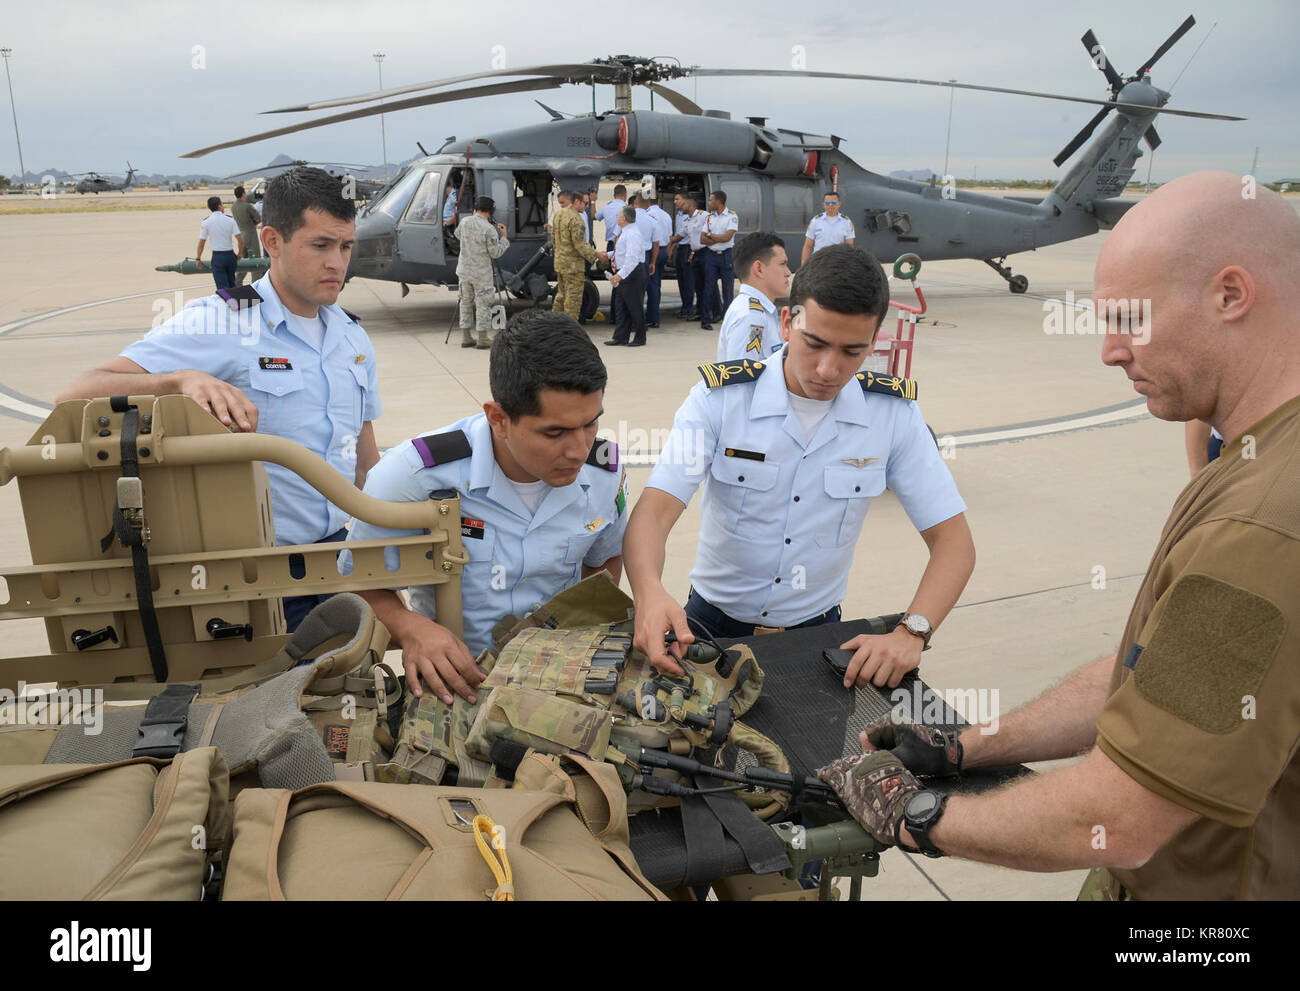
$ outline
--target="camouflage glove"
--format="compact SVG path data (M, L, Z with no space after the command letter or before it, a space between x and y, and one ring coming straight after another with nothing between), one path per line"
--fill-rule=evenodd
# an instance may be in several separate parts
M898 832L903 819L904 807L911 796L922 790L920 784L895 755L888 751L876 751L859 756L844 757L817 771L817 776L830 785L856 820L879 842L894 845L899 844Z
M899 718L892 712L867 725L862 735L879 750L891 750L912 774L943 777L960 775L963 751L957 730L942 730L933 726L915 724L906 718Z

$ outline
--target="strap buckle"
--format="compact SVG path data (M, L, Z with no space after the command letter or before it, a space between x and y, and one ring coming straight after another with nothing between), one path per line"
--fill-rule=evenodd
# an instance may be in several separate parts
M181 751L188 724L188 707L200 689L195 685L169 685L164 691L150 700L138 729L139 737L132 751L132 758L145 757L171 759Z

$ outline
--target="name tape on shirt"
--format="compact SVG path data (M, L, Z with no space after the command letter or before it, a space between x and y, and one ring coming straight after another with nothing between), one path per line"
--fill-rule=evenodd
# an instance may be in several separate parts
M292 365L289 359L281 357L259 357L258 361L260 369L267 370L292 370Z
M484 521L463 516L461 518L461 534L463 538L469 538L481 540L484 538L485 526Z

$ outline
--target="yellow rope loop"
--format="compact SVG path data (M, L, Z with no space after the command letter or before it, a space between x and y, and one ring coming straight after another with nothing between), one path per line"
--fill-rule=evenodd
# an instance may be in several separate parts
M496 825L490 817L480 814L474 817L472 824L476 845L480 853L495 877L497 886L490 896L492 901L514 901L515 897L512 874L506 850L506 841L504 828Z

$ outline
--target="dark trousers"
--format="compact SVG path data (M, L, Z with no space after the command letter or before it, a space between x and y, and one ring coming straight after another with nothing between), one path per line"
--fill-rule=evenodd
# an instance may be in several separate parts
M655 270L653 274L647 273L647 296L646 319L648 324L656 324L660 322L660 310L661 286L664 270L667 264L667 249L662 246L658 249L658 256L655 262ZM651 252L647 251L647 267Z
M693 265L688 262L690 250L688 245L679 243L675 252L675 266L677 273L677 280L681 302L680 312L689 313L693 308L695 301L695 283Z
M329 598L331 594L311 594L302 596L286 597L281 601L288 633L294 632L314 607ZM290 576L294 578L302 578L305 574L305 562L303 556L298 554L290 554L289 559ZM320 539L318 543L343 542L348 535L345 527Z
M733 638L748 637L754 634L755 626L734 619L712 605L692 587L684 610L692 631L697 637L702 635L720 638ZM839 621L841 617L841 607L837 605L826 612L800 623L785 627L785 629L799 629Z
M235 276L237 257L234 251L212 251L211 264L212 272L217 289L230 289L235 287Z
M723 252L715 252L705 247L705 282L701 312L703 318L705 305L710 315L717 314L713 319L719 319L731 304L734 294L733 252L731 248ZM720 279L722 284L722 299L719 307L717 283Z
M644 344L646 339L647 324L644 308L644 298L646 279L646 267L644 263L639 263L628 277L622 280L617 287L613 302L613 312L615 323L614 341L629 342L629 337L634 342Z
M695 301L699 312L699 316L702 322L711 322L720 318L722 314L710 312L705 306L706 264L706 257L709 253L705 247L694 252L694 260L691 265L695 289Z

